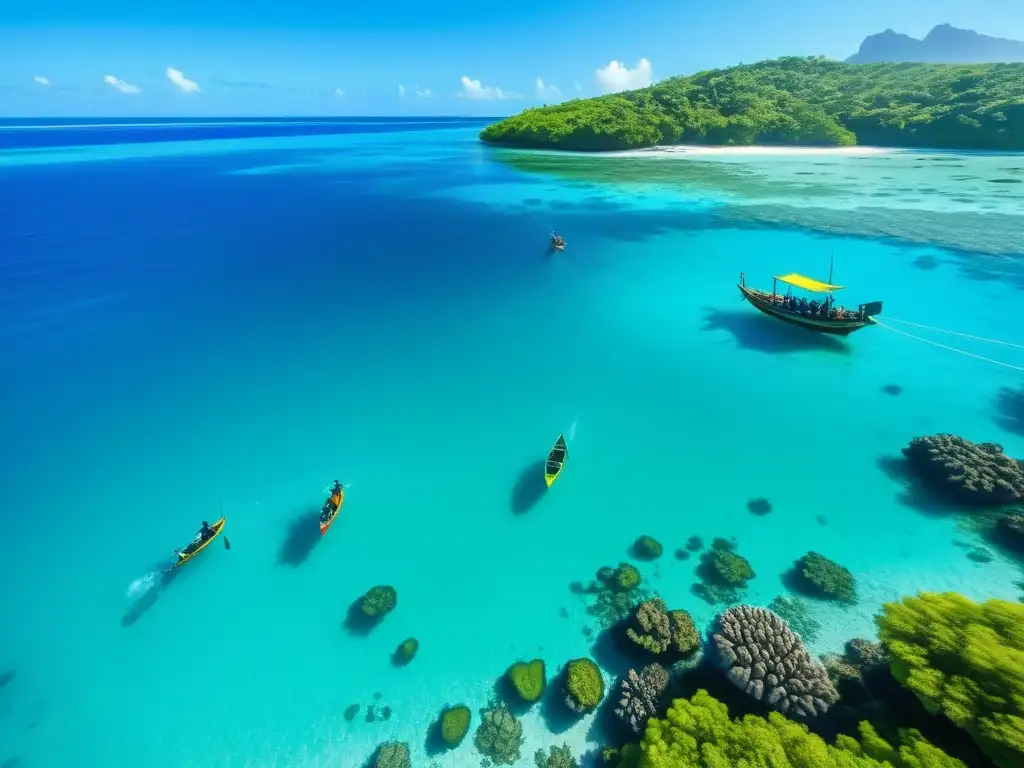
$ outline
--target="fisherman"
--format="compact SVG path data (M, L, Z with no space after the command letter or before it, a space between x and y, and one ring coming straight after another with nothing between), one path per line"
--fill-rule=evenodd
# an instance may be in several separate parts
M197 537L199 542L209 539L215 534L215 532L206 520L202 520L202 526Z
M342 493L343 487L339 481L335 479L331 492L331 496L323 506L320 520L326 524L341 505L335 506L334 497L338 496Z

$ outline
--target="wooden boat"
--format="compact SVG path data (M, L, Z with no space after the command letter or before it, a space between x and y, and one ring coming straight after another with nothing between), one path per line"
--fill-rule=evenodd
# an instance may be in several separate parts
M564 251L567 242L560 236L552 234L550 245L552 252L560 252Z
M213 534L203 541L198 541L194 539L188 545L178 552L178 559L174 566L177 567L192 559L202 551L220 535L226 522L226 517L223 517L209 526L213 530Z
M344 500L344 489L340 488L337 492L333 493L327 500L321 510L321 515L319 524L321 535L324 535L333 523L339 513Z
M545 465L545 481L548 488L550 488L563 470L564 464L568 457L566 442L564 436L560 434L554 445L549 453Z
M857 310L850 310L835 304L833 293L844 288L830 282L826 283L794 273L773 277L772 291L768 292L747 286L744 273L741 273L738 287L744 297L759 311L774 318L817 332L845 336L869 325L876 324L872 317L882 312L882 302L876 301L858 305ZM813 293L826 295L823 301L810 301L792 296L792 286ZM777 287L778 282L791 287L784 294L779 294Z

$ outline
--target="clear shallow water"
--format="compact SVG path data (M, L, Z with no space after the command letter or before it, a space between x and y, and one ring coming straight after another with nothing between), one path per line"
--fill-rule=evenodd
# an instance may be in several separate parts
M518 167L474 141L475 128L390 133L210 139L17 149L0 153L0 377L5 482L0 529L8 554L0 563L0 666L18 673L0 693L0 745L27 766L357 766L385 739L408 740L416 765L478 765L471 742L446 755L427 756L424 735L444 704L482 706L508 663L540 655L550 668L592 651L591 619L568 585L620 560L641 532L659 537L669 554L642 570L650 586L706 624L715 611L690 593L696 561L676 562L670 553L690 536L734 536L757 572L748 597L761 605L784 592L780 575L811 548L847 565L858 578L862 602L849 609L815 608L827 625L814 650L827 651L868 632L879 603L922 588L1015 599L1019 566L995 551L992 563L973 563L958 543L978 543L955 519L909 505L883 463L915 435L949 430L1024 455L1024 436L1005 429L995 395L1024 375L874 328L840 343L779 326L740 303L734 284L741 270L756 284L789 269L824 277L830 251L852 302L881 298L892 317L1024 343L1011 309L1020 302L1020 262L1005 248L984 254L950 246L952 224L930 244L891 235L875 239L795 226L808 200L842 200L850 219L879 181L862 161L841 194L827 177L808 183L793 159L751 158L647 181L593 176L608 158L591 158L585 173ZM139 584L219 508L227 514L231 551L216 546L140 600ZM341 626L349 602L377 582L396 585L400 605L369 637L351 636ZM340 519L323 541L297 534L334 477L353 484ZM539 497L527 482L557 434L575 424L570 463L551 493ZM525 765L538 745L569 740L578 752L589 746L590 720L553 735L542 710L526 715ZM897 221L907 208L944 213L953 189L930 176L920 202L893 195L886 212ZM1024 353L914 330L937 341L1024 367ZM420 638L420 653L409 667L393 669L389 654L408 635ZM563 257L545 259L546 236L556 226L570 244ZM785 228L736 211L782 205ZM387 723L363 721L376 693L394 712ZM752 517L745 502L763 495L774 504L770 516ZM893 186L923 184L913 165L894 175ZM354 702L365 708L352 723L342 713ZM1012 200L1001 213L1022 221Z

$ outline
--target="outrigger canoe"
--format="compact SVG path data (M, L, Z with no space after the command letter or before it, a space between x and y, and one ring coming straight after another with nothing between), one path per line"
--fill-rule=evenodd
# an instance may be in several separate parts
M178 553L178 560L173 567L177 567L192 559L207 547L213 541L219 536L223 529L226 522L226 517L222 517L210 526L214 533L205 540L198 543L194 540L190 543Z
M568 456L566 442L563 435L560 434L554 445L549 453L545 465L545 481L548 488L550 488L561 473Z
M337 517L344 500L344 488L339 491L331 495L327 500L321 510L320 527L321 535L324 535ZM324 513L329 513L326 522L323 517Z

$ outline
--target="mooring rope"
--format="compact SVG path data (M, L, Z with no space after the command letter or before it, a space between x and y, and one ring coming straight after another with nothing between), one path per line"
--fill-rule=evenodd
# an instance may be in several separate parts
M887 325L876 317L872 318L874 323L888 330L925 343L983 361L1015 370L1020 371L1024 371L1024 366L1018 366L996 360L955 348L921 337L917 336ZM1020 345L1005 343L1010 346L1022 346ZM956 334L958 335L967 336L967 334Z
M886 321L917 327L925 330L952 335L995 344L1017 348L1024 349L1024 344L1020 344L992 339L959 332L932 327L913 322L885 316Z

